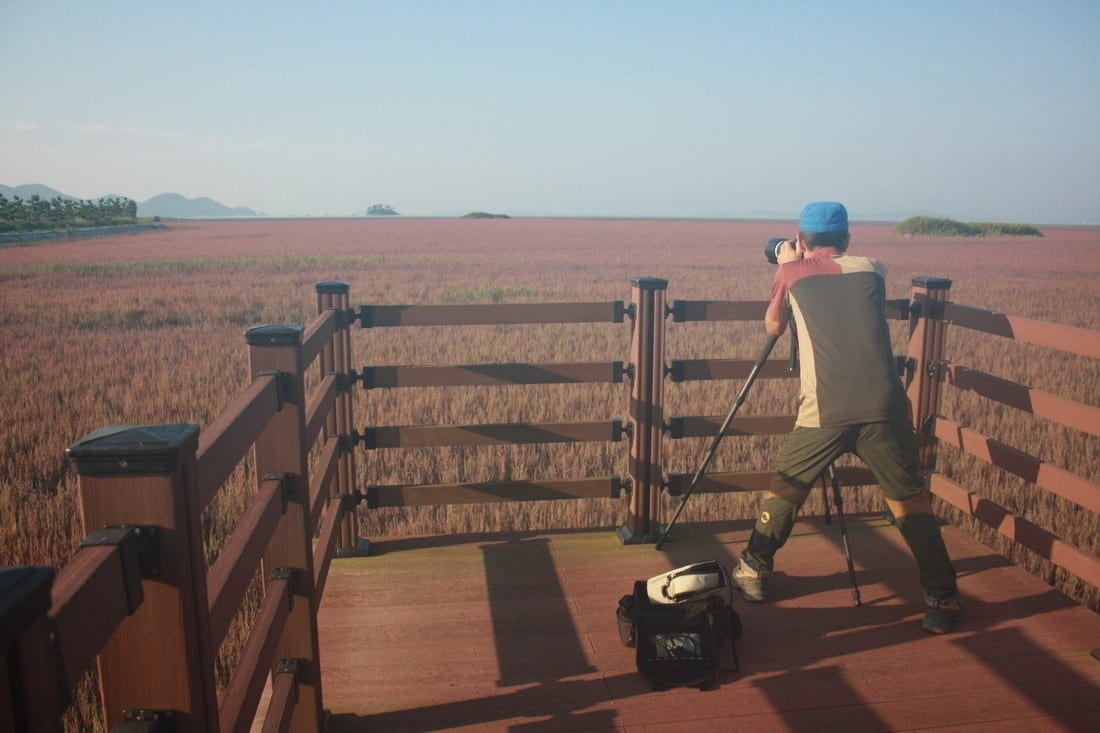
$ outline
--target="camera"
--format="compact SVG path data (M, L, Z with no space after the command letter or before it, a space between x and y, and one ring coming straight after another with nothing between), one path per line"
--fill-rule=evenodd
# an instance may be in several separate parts
M783 237L776 237L768 240L767 244L765 245L764 252L768 262L774 265L778 265L778 253L784 244L793 240Z

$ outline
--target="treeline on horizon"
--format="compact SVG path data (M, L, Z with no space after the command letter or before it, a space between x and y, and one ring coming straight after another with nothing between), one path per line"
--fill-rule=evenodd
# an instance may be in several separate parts
M0 232L25 232L58 230L104 226L131 225L137 223L137 203L132 199L120 197L107 197L95 201L64 198L43 199L36 194L27 199L16 196L9 200L0 193Z
M1018 236L1043 236L1040 230L1031 225L993 222L980 222L966 223L946 218L916 216L905 220L896 227L896 232L905 235L959 236L974 237Z

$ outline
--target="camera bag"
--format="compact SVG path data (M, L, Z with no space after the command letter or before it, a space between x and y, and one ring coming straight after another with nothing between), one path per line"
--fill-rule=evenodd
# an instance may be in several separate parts
M620 638L625 645L634 647L637 669L655 689L684 686L704 686L725 671L737 671L739 667L734 641L742 634L741 621L732 604L732 591L729 576L721 563L711 560L682 567L644 581L635 581L633 593L620 599L617 615ZM725 666L722 660L724 647L728 646L733 666Z

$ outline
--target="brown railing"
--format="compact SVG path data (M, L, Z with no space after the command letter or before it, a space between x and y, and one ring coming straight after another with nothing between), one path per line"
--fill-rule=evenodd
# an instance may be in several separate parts
M936 415L928 430L940 443L952 446L986 463L1073 503L1094 514L1100 512L1100 485L941 415ZM1090 551L1074 545L942 474L933 473L930 486L933 492L962 511L1094 587L1100 587L1100 559ZM984 398L1092 436L1100 436L1100 409L961 365L938 360L930 364L935 380L957 390L970 391ZM1094 359L1100 359L1100 332L1017 317L945 302L935 313L943 323Z
M662 450L666 440L714 435L722 420L714 416L665 417L665 383L747 377L753 361L668 358L665 337L666 322L759 320L766 304L758 301L675 301L666 305L664 279L636 278L629 307L622 302L440 306L349 306L347 283L318 283L318 317L308 325L261 326L247 331L252 383L211 425L114 426L95 431L67 449L78 478L87 540L63 570L35 567L0 570L0 730L57 731L77 679L97 661L107 730L124 722L128 730L237 731L252 730L264 685L271 682L262 730L319 731L324 720L316 614L332 558L363 553L354 507L630 496L620 536L624 542L652 542L659 533L661 493L679 494L686 478L668 471ZM952 324L1100 359L1100 333L982 311L948 302L950 281L920 277L910 299L888 301L888 318L909 323L907 354L898 357L930 473L940 444L949 444L1095 513L1100 509L1100 486L939 415L942 388L965 389L1096 436L1100 430L1100 410L945 361L944 330ZM624 362L351 367L350 326L365 328L538 323L629 323L632 330L629 358ZM458 385L620 383L631 385L627 419L563 423L354 427L352 386L381 389ZM628 475L566 479L355 487L354 448L592 442L628 442ZM1100 559L933 471L929 483L935 494L1095 586L1100 585ZM215 560L207 565L202 538L202 513L250 453L255 477L255 494ZM215 691L214 659L257 575L262 579L262 600L221 701ZM757 491L767 486L768 472L708 473L696 491ZM748 416L732 420L727 436L780 435L791 429L791 416ZM845 486L874 483L863 468L846 467L838 471ZM786 364L765 364L761 377L790 378Z

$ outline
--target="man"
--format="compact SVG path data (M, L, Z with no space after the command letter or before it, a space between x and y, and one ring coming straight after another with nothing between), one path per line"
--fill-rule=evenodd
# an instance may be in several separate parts
M946 633L960 609L955 570L948 554L922 476L917 442L909 415L909 405L897 371L885 314L885 269L876 259L846 255L850 239L847 210L838 202L814 202L801 210L797 240L781 243L776 256L779 263L765 320L766 331L773 335L782 334L793 316L796 326L801 379L797 421L783 448L764 505L733 576L747 601L766 601L766 578L773 568L774 554L788 539L798 510L821 475L836 458L851 451L860 457L874 473L906 542L915 557L925 595L924 629L933 633Z

